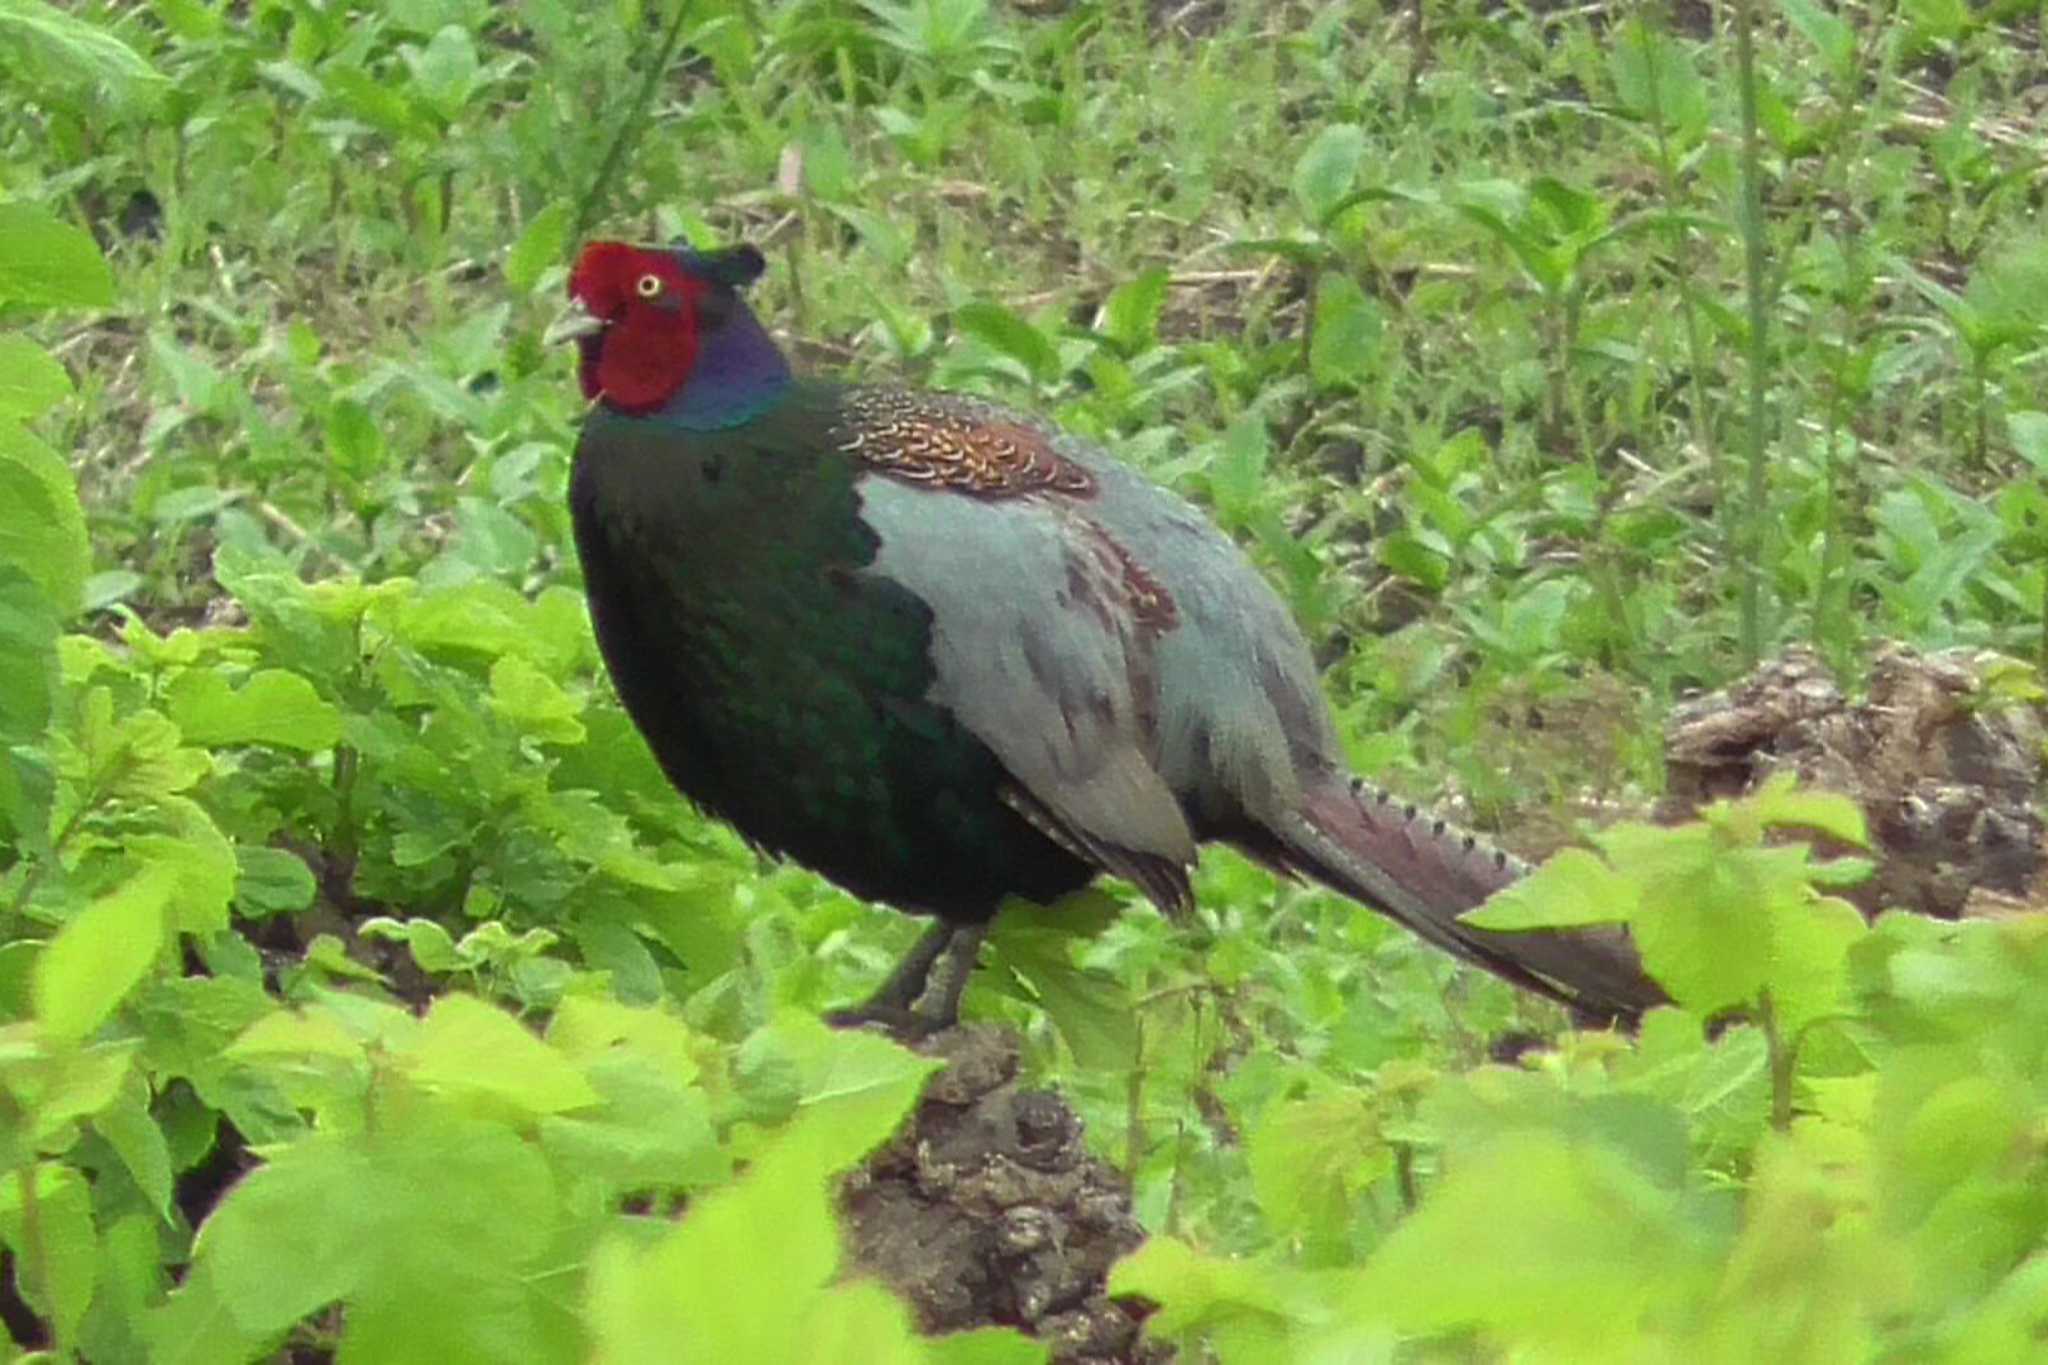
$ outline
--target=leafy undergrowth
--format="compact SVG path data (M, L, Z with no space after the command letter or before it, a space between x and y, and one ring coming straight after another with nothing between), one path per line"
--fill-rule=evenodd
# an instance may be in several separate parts
M669 14L541 3L94 7L0 0L1 170L0 501L0 1212L12 1352L88 1361L1036 1360L1039 1350L1004 1330L928 1343L883 1289L841 1279L827 1183L901 1118L927 1064L814 1019L869 988L915 927L756 856L676 801L599 675L563 524L574 384L538 342L590 184ZM1764 640L1808 639L1851 668L1873 634L2035 653L2045 631L2048 285L2038 221L2038 19L2012 7L1782 8L1762 32L1772 456L1753 508L1730 455L1746 407L1732 89L1718 38L1600 9L1075 6L1015 14L972 0L800 0L684 11L687 51L605 188L639 234L767 234L775 264L760 301L819 364L884 366L1047 409L1200 500L1266 567L1317 640L1361 772L1465 793L1479 814L1570 827L1580 807L1655 787L1655 721L1674 693L1739 669L1744 581L1759 589ZM966 1008L1012 1026L1131 1180L1154 1241L1117 1273L1196 1360L2010 1361L2033 1357L2046 1324L2048 946L2035 923L1863 922L1827 893L1856 870L1763 838L1776 825L1856 842L1851 812L1776 789L1675 831L1611 826L1484 913L1498 925L1625 919L1674 1000L1632 1040L1590 1033L1418 949L1370 913L1212 853L1189 925L1128 912L1119 888L1003 917ZM1557 1038L1510 1065L1489 1058L1513 1034Z

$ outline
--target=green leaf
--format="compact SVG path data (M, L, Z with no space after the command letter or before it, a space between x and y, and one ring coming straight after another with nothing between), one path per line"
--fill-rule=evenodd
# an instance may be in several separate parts
M573 215L573 206L570 201L558 199L549 203L533 216L507 253L504 269L505 280L514 290L522 293L531 291L548 268L562 261L568 246L567 238Z
M1321 276L1316 293L1314 331L1310 351L1310 373L1319 387L1364 388L1376 367L1384 322L1379 308L1349 275L1326 273Z
M841 1254L827 1184L848 1145L832 1130L838 1115L819 1109L800 1118L733 1184L694 1201L687 1218L645 1250L618 1239L600 1247L590 1270L588 1299L597 1365L663 1365L676 1360L733 1361L855 1360L907 1365L924 1359L904 1308L877 1288L853 1294L849 1285L831 1285ZM772 1277L754 1273L762 1263L776 1267Z
M2048 474L2048 412L2024 410L2008 412L2006 420L2009 437L2016 452L2039 473Z
M1157 344L1159 322L1167 296L1169 276L1164 266L1154 266L1113 289L1102 308L1100 328L1126 357L1137 355Z
M1772 944L1772 908L1763 902L1763 889L1753 869L1740 859L1715 856L1686 874L1652 877L1642 885L1642 905L1630 924L1646 970L1686 1009L1703 1016L1754 1001L1767 980Z
M237 908L244 917L255 918L304 910L312 904L317 888L313 874L303 858L287 850L254 845L237 844L234 849L238 868L233 898Z
M0 203L0 304L21 304L37 309L66 308L100 309L112 307L115 297L112 276L96 243L88 233L59 219L40 206L19 202Z
M1774 918L1772 952L1767 984L1780 1026L1789 1036L1816 1020L1841 1012L1850 1004L1849 954L1870 932L1861 912L1848 902L1832 897L1817 897L1811 904L1788 907Z
M77 1042L99 1026L150 969L165 938L165 912L178 890L177 868L153 861L112 891L91 902L52 939L36 962L32 986L38 1017L52 1038Z
M412 918L402 921L380 916L364 921L357 931L366 938L385 939L406 943L415 962L422 970L437 974L460 970L467 965L448 930L435 921L421 918Z
M188 741L203 745L267 744L313 753L331 748L341 740L341 714L337 708L321 698L311 682L299 674L281 669L265 669L252 674L239 689L231 688L222 671L197 667L183 672L169 687L166 698L170 714Z
M386 462L387 450L382 431L376 420L364 406L351 400L343 399L335 402L329 410L325 421L325 436L330 457L335 467L354 480L367 480L380 471Z
M0 563L0 745L39 737L47 726L58 683L58 638L61 624L44 588L14 564Z
M1359 1309L1409 1332L1479 1330L1481 1338L1547 1358L1587 1363L1635 1360L1642 1327L1655 1315L1680 1315L1689 1301L1712 1285L1717 1267L1681 1217L1677 1198L1606 1145L1543 1131L1509 1133L1460 1158L1420 1210L1396 1228L1372 1256L1352 1292Z
M1845 17L1810 0L1781 0L1781 7L1791 25L1814 46L1825 64L1839 77L1854 73L1857 65L1857 34Z
M330 1010L313 1008L303 1010L279 1009L254 1021L221 1052L224 1058L247 1061L287 1058L320 1058L353 1066L364 1062L364 1046Z
M176 891L169 908L168 929L204 937L229 926L228 907L235 889L236 863L234 848L201 805L180 796L163 796L158 803L159 812L171 831L136 835L129 842L130 851L170 870L175 878Z
M583 743L586 731L578 718L584 705L529 661L517 655L506 655L493 662L490 675L490 708L541 742L570 745Z
M65 1340L74 1340L94 1291L99 1259L93 1224L90 1189L81 1173L68 1165L46 1162L9 1172L0 1182L0 1231L14 1254L14 1281L29 1306L48 1321ZM31 1241L23 1184L32 1180L35 1194L35 1236Z
M1358 165L1364 154L1366 141L1363 129L1356 124L1335 124L1322 129L1298 158L1292 175L1292 187L1306 219L1317 227L1326 227L1329 211L1352 189Z
M163 1132L148 1109L148 1087L137 1074L124 1087L120 1099L95 1114L91 1121L93 1129L112 1147L154 1211L168 1225L177 1217L172 1206L174 1179L170 1150Z
M1854 799L1843 794L1813 789L1799 789L1792 774L1783 773L1775 776L1744 802L1764 825L1776 827L1789 826L1811 829L1843 842L1859 847L1869 847L1864 812Z
M1062 366L1056 349L1043 332L1011 310L991 302L977 301L961 305L953 314L955 324L962 331L1021 364L1036 383L1050 383L1058 379Z
M60 363L28 338L12 333L0 333L0 417L27 421L36 418L72 394L73 387L68 374Z
M1301 1359L1294 1334L1300 1325L1328 1319L1338 1281L1332 1276L1305 1273L1255 1260L1203 1253L1172 1237L1155 1235L1112 1267L1107 1287L1111 1297L1139 1297L1161 1305L1145 1324L1148 1335L1192 1342L1197 1337L1228 1363Z
M338 1138L322 1136L292 1144L239 1180L200 1228L194 1247L195 1265L209 1273L225 1306L241 1332L277 1332L350 1293L360 1284L379 1254L375 1173L367 1154Z
M38 582L61 618L76 612L92 559L74 478L62 459L15 421L0 416L0 565L14 565Z
M147 1312L143 1327L151 1365L242 1365L258 1356L273 1334L243 1328L223 1300L206 1262L195 1264L164 1304Z
M991 985L1042 1008L1082 1068L1118 1071L1130 1068L1138 1054L1137 1024L1127 986L1111 974L1074 965L1075 935L1085 927L1062 919L1057 907L1036 914L1017 906L997 918L987 942L989 971L980 975ZM980 978L969 985L970 996L985 986Z
M785 1011L759 1035L778 1057L795 1065L798 1114L824 1116L816 1130L819 1156L836 1169L860 1160L894 1132L917 1099L929 1077L941 1064L867 1031L830 1029L812 1015Z
M1689 51L1666 34L1640 18L1631 18L1610 37L1609 66L1619 104L1632 116L1675 133L1682 146L1694 142L1705 131L1712 111L1707 86L1694 66Z
M991 1327L927 1338L925 1342L925 1359L928 1365L1045 1365L1050 1359L1050 1348L1012 1329Z
M484 1101L491 1107L531 1115L556 1113L598 1104L600 1098L576 1068L509 1015L471 996L454 994L441 997L430 1010L407 1059L414 1081L424 1087L457 1097L470 1096Z
M83 79L94 81L123 96L137 93L138 89L165 80L149 63L109 30L109 26L75 17L39 0L0 0L0 42L32 48ZM6 256L6 248L0 245L0 257Z
M1466 922L1484 929L1510 931L1536 928L1577 926L1629 920L1637 910L1638 886L1590 850L1567 848L1554 855L1530 874L1493 895L1483 906L1460 917Z
M1380 1134L1380 1116L1370 1093L1345 1088L1296 1100L1283 1100L1269 1109L1247 1135L1246 1156L1255 1195L1271 1229L1283 1237L1300 1239L1324 1251L1345 1246L1357 1195L1393 1171L1393 1153Z

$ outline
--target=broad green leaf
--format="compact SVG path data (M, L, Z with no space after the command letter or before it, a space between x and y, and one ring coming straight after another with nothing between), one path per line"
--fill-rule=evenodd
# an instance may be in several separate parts
M1814 46L1826 64L1839 76L1853 74L1857 65L1857 33L1847 19L1832 9L1825 8L1811 0L1780 0L1781 7L1791 25Z
M596 1104L600 1097L570 1063L509 1015L469 995L453 994L441 997L430 1010L406 1061L414 1081L422 1086L457 1097L474 1096L519 1114L538 1115L573 1110Z
M1530 874L1493 895L1483 906L1462 916L1464 922L1491 930L1516 930L1622 922L1632 918L1638 903L1638 885L1590 850L1567 848L1553 856Z
M490 708L536 739L548 743L571 745L583 742L586 731L578 718L584 705L528 660L516 655L505 655L493 662L490 675Z
M1478 1331L1482 1341L1513 1343L1548 1359L1623 1363L1642 1359L1641 1331L1659 1316L1678 1315L1714 1282L1711 1244L1685 1222L1675 1193L1650 1182L1627 1159L1602 1144L1542 1130L1508 1133L1462 1158L1419 1210L1397 1227L1372 1255L1354 1291L1357 1309L1410 1332Z
M362 1042L352 1035L331 1012L317 1007L300 1010L280 1009L251 1023L221 1054L228 1058L242 1060L307 1057L325 1058L354 1065L364 1062L365 1050Z
M1327 226L1327 214L1352 188L1367 143L1363 129L1356 124L1335 124L1322 129L1298 158L1292 176L1293 190L1307 220L1318 227Z
M1858 847L1868 847L1869 840L1863 811L1853 798L1839 793L1798 788L1794 777L1786 772L1775 777L1742 803L1750 807L1759 821L1768 826L1790 826L1811 829Z
M81 78L102 84L118 95L130 95L164 80L160 73L111 31L111 23L96 23L74 16L40 0L0 0L0 41L31 47ZM7 252L0 244L0 258Z
M580 1267L547 1255L566 1211L552 1171L535 1145L501 1123L451 1119L436 1105L409 1113L397 1105L388 1127L369 1148L371 1167L355 1198L365 1207L373 1253L347 1303L337 1358L370 1362L584 1361L588 1345L575 1323Z
M443 119L452 121L480 82L479 66L474 44L468 31L459 25L449 24L436 32L424 48L402 45L400 52L414 76L412 92L434 107Z
M1344 1244L1358 1194L1393 1171L1393 1153L1380 1134L1380 1116L1370 1093L1349 1089L1278 1102L1265 1113L1247 1135L1246 1156L1255 1193L1269 1226L1280 1236L1305 1240L1325 1254Z
M1031 923L1026 917L1005 915L998 918L988 943L989 982L971 981L968 996L992 986L1042 1007L1082 1068L1118 1071L1131 1066L1137 1056L1138 1038L1128 985L1108 973L1074 965L1073 934L1052 923Z
M546 1116L540 1126L541 1143L561 1170L574 1170L579 1178L606 1181L616 1192L653 1187L709 1188L724 1183L732 1174L732 1155L720 1145L709 1096L670 1069L626 1044L582 1061L583 1074L603 1099L595 1112Z
M387 449L382 430L374 416L361 404L345 398L335 402L328 412L325 423L325 436L330 458L337 469L356 480L368 480L381 471L386 461Z
M1159 320L1166 300L1169 278L1164 266L1154 266L1115 287L1101 309L1101 330L1128 356L1134 356L1157 344Z
M823 1136L822 1157L836 1168L860 1160L895 1131L940 1063L866 1030L831 1030L811 1015L785 1011L764 1032L778 1054L795 1064L799 1113L831 1116L814 1130Z
M237 1321L215 1284L209 1263L202 1261L192 1267L164 1304L148 1311L143 1324L151 1365L244 1365L258 1355L273 1334L268 1330L248 1330Z
M237 865L234 897L236 908L245 917L254 918L303 910L312 904L317 888L313 873L302 857L288 850L238 843L234 849Z
M179 889L177 868L152 861L113 890L94 900L57 934L37 960L33 981L37 1015L52 1037L70 1042L82 1039L105 1020L149 970L166 936L166 911Z
M862 1279L832 1286L816 1299L800 1328L803 1359L874 1362L878 1365L927 1365L929 1357L915 1329L915 1324L907 1304L874 1281Z
M590 1272L591 1319L598 1344L594 1359L602 1365L661 1365L675 1360L813 1360L805 1330L809 1314L839 1262L839 1241L825 1186L833 1168L804 1142L784 1139L762 1154L742 1179L695 1202L685 1220L648 1251L636 1251L617 1241L600 1249ZM755 1273L762 1263L776 1267L772 1278Z
M1046 1365L1050 1358L1050 1348L1009 1328L990 1327L926 1338L924 1358L930 1365Z
M371 1159L364 1150L337 1137L323 1136L300 1141L277 1152L233 1187L200 1229L194 1246L195 1266L209 1273L223 1303L241 1331L255 1333L278 1331L354 1291L379 1256L380 1193ZM414 1194L426 1197L429 1185Z
M15 421L0 416L0 565L10 564L37 580L62 618L76 611L92 558L74 478L62 459Z
M98 1261L89 1185L77 1168L53 1162L44 1162L0 1175L0 1230L14 1256L14 1281L23 1299L67 1340L74 1339L94 1292ZM34 1236L26 1213L24 1184L33 1180L35 1200Z
M73 388L69 375L60 363L28 338L14 333L0 333L0 417L29 422L71 395Z
M1868 933L1868 925L1856 907L1835 897L1816 897L1811 904L1788 906L1773 918L1772 953L1767 984L1781 1028L1790 1036L1809 1023L1847 1008L1850 997L1849 954Z
M161 1128L150 1112L148 1087L136 1073L123 1088L120 1098L94 1115L90 1125L112 1147L158 1217L168 1224L173 1222L174 1173L169 1147Z
M1676 1003L1702 1017L1754 1001L1767 980L1774 947L1774 908L1763 900L1764 889L1754 870L1737 857L1711 857L1688 876L1655 876L1642 883L1642 903L1630 925L1645 968L1670 994Z
M0 305L21 304L33 308L110 308L115 300L112 276L96 243L87 232L59 219L41 206L20 202L0 203ZM6 0L10 7L24 0Z
M358 925L358 932L364 937L405 943L418 966L426 972L443 973L459 970L468 966L448 930L435 921L422 918L412 918L402 921L380 915Z
M1319 280L1315 299L1314 330L1310 351L1310 369L1315 382L1322 387L1364 388L1372 376L1376 365L1384 323L1380 309L1350 276L1326 271Z
M568 247L567 237L573 214L573 205L567 200L559 199L551 202L534 215L508 251L504 269L505 281L516 291L524 293L533 289L545 270L561 262Z
M58 681L57 644L61 622L44 588L14 563L0 563L0 745L32 739L42 734L49 720Z
M2040 473L2048 474L2048 412L2033 410L2008 412L2006 419L2008 434L2016 452Z
M1156 1337L1202 1340L1216 1347L1226 1363L1293 1360L1295 1334L1302 1326L1328 1320L1339 1281L1334 1275L1303 1272L1264 1261L1202 1252L1175 1238L1156 1235L1112 1266L1107 1287L1112 1297L1136 1296L1161 1305L1147 1321L1147 1333Z
M302 675L282 669L263 669L250 676L239 688L231 687L225 674L212 668L187 669L170 686L166 698L170 715L190 742L206 745L266 744L313 753L330 748L341 740L341 715L337 708L320 697L313 684Z
M1707 87L1695 67L1688 49L1652 24L1637 16L1620 26L1609 38L1609 69L1620 105L1632 116L1675 134L1681 146L1692 144L1704 131L1712 112Z
M158 801L158 813L169 832L136 835L128 845L134 854L170 868L176 876L177 891L169 908L170 931L205 936L229 927L228 905L233 896L237 869L234 848L200 804L182 797L166 796Z
M978 301L965 304L954 311L953 319L959 329L1001 353L1019 362L1036 383L1050 383L1058 378L1062 368L1057 350L1043 332L1013 311L992 302Z

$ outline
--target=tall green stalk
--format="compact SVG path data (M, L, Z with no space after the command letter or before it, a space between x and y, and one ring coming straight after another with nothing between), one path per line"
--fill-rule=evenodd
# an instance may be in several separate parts
M568 239L572 249L579 246L600 215L610 186L627 149L645 126L647 114L661 80L669 68L679 47L682 26L693 7L693 0L674 0L674 9L655 62L649 66L626 117L622 119L590 185L578 206L574 229Z
M1763 650L1762 587L1766 508L1765 425L1766 416L1767 306L1765 295L1765 247L1762 216L1758 105L1754 53L1755 0L1738 0L1734 8L1742 127L1741 173L1742 195L1741 229L1744 237L1748 315L1748 413L1745 440L1747 463L1746 499L1740 515L1743 519L1740 618L1743 653L1749 668L1760 662Z

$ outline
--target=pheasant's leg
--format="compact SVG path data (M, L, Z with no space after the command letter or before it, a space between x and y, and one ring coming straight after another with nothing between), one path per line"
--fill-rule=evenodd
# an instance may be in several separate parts
M957 1025L960 1001L966 985L978 963L979 951L990 927L987 922L956 926L945 948L928 968L926 988L912 1007L912 1013L924 1021L933 1032Z
M899 1028L909 1019L917 1018L913 1007L925 993L934 963L945 954L959 927L944 920L935 920L930 929L914 944L875 992L859 1005L829 1013L826 1017L827 1022L837 1026L853 1026L873 1020Z

